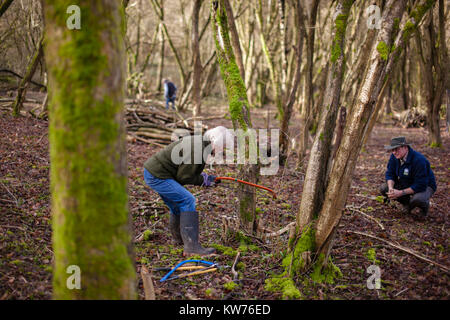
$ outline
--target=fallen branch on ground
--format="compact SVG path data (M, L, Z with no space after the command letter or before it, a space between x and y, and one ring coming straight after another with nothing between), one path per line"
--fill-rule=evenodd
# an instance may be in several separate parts
M384 239L362 232L356 231L347 230L346 232L360 235L372 238L378 240L391 246L395 248L408 253L422 260L432 264L440 268L444 271L448 273L450 273L450 269L449 268L430 259L417 253L410 249L406 247L399 245L393 243Z
M156 300L155 292L153 284L152 278L148 270L145 266L141 266L141 275L143 282L144 291L145 295L145 300Z
M275 232L270 233L263 235L266 237L274 237L279 236L284 233L288 231L291 226L295 226L295 222L292 222L290 223L281 229Z
M233 275L233 281L239 280L238 279L238 274L236 270L235 271L235 267L240 256L240 251L238 251L235 258L234 262L232 266L231 271Z
M385 230L384 226L376 219L373 217L355 208L351 206L346 206L346 208L352 211L360 213L360 214L369 219L375 222L379 225L382 230Z

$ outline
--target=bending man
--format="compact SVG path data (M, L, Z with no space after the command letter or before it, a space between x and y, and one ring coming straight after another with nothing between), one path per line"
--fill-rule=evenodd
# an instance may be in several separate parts
M198 135L184 137L172 143L148 159L144 164L144 178L147 185L159 194L170 210L169 228L173 237L178 244L184 244L184 255L207 255L215 252L214 248L203 248L199 242L199 218L196 208L196 199L183 185L190 185L209 187L214 185L216 177L203 172L208 155L222 155L224 144L234 138L232 134L226 127L219 126L205 132L204 136Z

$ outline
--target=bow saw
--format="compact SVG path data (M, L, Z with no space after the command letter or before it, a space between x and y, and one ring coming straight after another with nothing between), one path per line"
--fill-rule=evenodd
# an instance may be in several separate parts
M273 190L263 186L249 182L235 178L229 177L217 177L216 176L215 181L226 180L233 181L248 185L254 187L262 189L267 191L271 193L274 198L276 199L276 194Z

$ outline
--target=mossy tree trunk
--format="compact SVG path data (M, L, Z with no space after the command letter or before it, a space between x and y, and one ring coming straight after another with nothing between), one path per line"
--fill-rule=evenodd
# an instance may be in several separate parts
M390 75L402 49L409 37L410 32L415 29L425 13L431 6L430 1L418 1L412 11L410 18L404 19L400 28L398 23L404 13L407 1L389 0L382 15L382 26L378 33L375 44L373 46L367 63L366 70L355 104L351 109L344 130L341 143L338 149L329 174L323 179L323 175L316 174L315 184L324 183L325 187L321 190L317 189L308 190L308 185L315 185L305 179L305 183L301 207L302 211L298 220L297 231L297 237L289 243L290 253L284 260L283 264L291 276L305 270L306 267L312 267L311 278L315 281L332 281L333 276L340 273L332 264L329 255L345 204L357 158L359 154L365 137L369 134L371 129L370 120L376 113L375 107L381 91ZM343 49L335 35L332 47L331 60L336 63L341 55ZM316 145L321 139L321 130L325 129L324 120L331 111L327 110L321 117ZM319 199L314 210L308 211L309 207L304 204L309 202L313 207L314 201L312 195ZM342 25L342 15L335 15L336 21L339 21L338 25ZM340 5L344 7L350 5L352 1L341 1ZM322 132L322 142L326 139L327 132ZM317 151L313 150L310 157L314 157ZM322 190L325 190L322 201L320 199ZM313 170L313 166L307 170Z
M55 258L53 278L53 296L57 299L136 299L135 279L136 273L133 263L132 234L128 210L126 146L123 107L126 79L124 36L125 28L123 7L119 1L77 1L81 11L81 30L69 30L66 25L67 9L74 2L70 1L44 1L45 26L46 44L44 51L48 69L49 103L49 128L53 230L53 247ZM68 267L74 265L79 267L81 289L68 289Z
M320 210L324 195L323 193L326 187L328 168L330 167L331 159L332 143L337 114L340 104L340 99L343 77L345 60L344 53L345 36L348 17L353 1L340 1L336 8L333 32L333 38L332 51L330 55L331 64L328 77L327 85L325 90L326 94L322 108L321 116L316 135L312 148L303 186L303 194L299 212L297 214L297 224L300 232L315 219L317 219L317 214Z
M227 13L224 0L211 0L211 13L213 17L213 32L216 45L216 51L222 77L226 86L229 104L230 113L234 129L241 129L245 132L252 128L249 109L249 105L245 85L240 73L233 51L229 35L229 31ZM256 214L255 189L241 184L238 189L239 207L239 212L241 227L246 232L253 233L256 228ZM250 158L246 156L246 162L243 164L239 164L239 175L240 179L256 183L258 178L258 164L254 164L247 162ZM251 149L248 145L254 143L250 138L246 150Z
M289 244L289 253L283 262L287 275L292 277L304 271L314 265L312 276L313 280L318 282L325 281L332 282L334 277L339 274L339 270L330 264L327 269L322 270L322 266L326 260L322 255L319 259L318 250L320 244L316 243L315 237L318 217L318 213L322 207L327 181L327 175L331 160L331 146L339 103L345 63L344 53L345 35L349 13L354 1L350 0L342 0L337 5L334 16L332 48L330 55L330 65L326 91L317 133L312 148L304 183L300 210L297 214L296 236Z
M201 114L201 99L200 95L202 76L202 69L200 52L199 43L199 14L203 0L195 0L192 15L192 45L193 67L193 86L192 90L193 106L193 116L194 118Z
M224 4L225 6L230 34L230 42L232 46L235 57L236 63L239 69L241 77L245 84L245 70L243 62L242 52L240 43L240 39L238 34L236 25L232 6L229 0L224 0Z
M26 72L19 85L16 97L12 107L14 116L18 116L22 107L23 103L25 99L27 87L32 78L41 59L43 54L43 42L44 34L42 34L35 52L30 60L29 64L28 64Z
M417 27L424 15L432 6L435 1L426 0L416 1L408 19L403 19L399 26L399 22L405 11L406 1L391 1L387 3L382 16L382 26L377 36L376 42L372 50L363 82L359 91L357 100L350 113L344 130L344 134L329 176L329 183L325 193L324 202L318 218L315 236L316 248L316 254L323 254L325 264L328 260L328 256L332 245L335 232L341 218L354 169L364 140L371 130L371 120L376 114L376 105L382 89L389 78L402 50L409 39L411 34Z

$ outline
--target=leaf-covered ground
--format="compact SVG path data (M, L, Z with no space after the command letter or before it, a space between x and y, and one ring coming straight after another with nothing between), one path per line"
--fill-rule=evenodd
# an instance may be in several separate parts
M382 241L355 232L368 234L401 246L449 268L449 184L450 180L449 137L443 130L444 147L441 149L426 147L426 131L422 129L402 129L389 124L376 126L358 161L345 211L330 255L343 274L332 284L316 284L300 279L294 279L303 299L448 299L450 291L449 275L440 268ZM29 117L14 118L5 112L0 117L0 299L51 299L51 290L52 255L47 122ZM265 280L283 271L281 264L287 242L288 232L273 238L224 237L223 218L237 218L237 203L234 193L234 183L224 183L214 188L187 187L197 198L197 205L201 221L201 240L203 244L215 246L221 253L212 259L223 267L216 272L160 283L163 272L152 272L157 299L282 299L282 293L265 290ZM144 264L149 270L159 267L172 267L184 259L181 247L173 244L168 229L168 210L157 195L146 186L142 178L143 164L148 157L158 151L157 147L136 142L128 144L129 182L129 202L134 224L136 270L140 298L145 297L140 272ZM424 221L413 216L401 214L396 206L382 204L378 198L378 188L384 179L384 171L389 155L383 151L383 145L388 143L391 137L405 134L412 142L414 148L428 157L437 179L438 189L433 197L429 215ZM281 167L276 176L262 176L260 183L277 191L277 200L264 192L257 192L257 212L266 230L278 231L294 220L301 199L304 170L295 171L296 155L291 153L286 167ZM381 273L381 290L367 289L367 280L371 275L366 269L373 264L379 266ZM206 170L209 174L236 176L236 167L221 166ZM258 110L252 115L255 126L266 127L266 110ZM240 278L233 285L231 269L238 249L241 253L236 266ZM220 124L231 126L228 119L205 122L210 126ZM210 108L209 113L220 114L219 110ZM276 126L272 113L270 121Z

